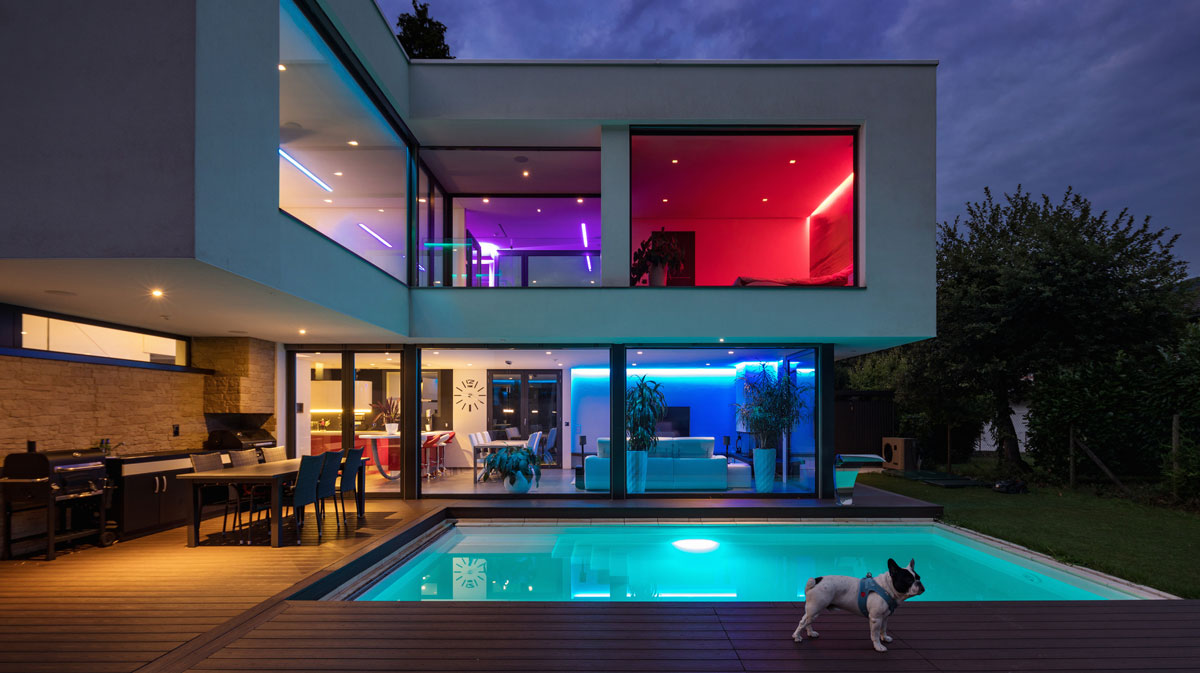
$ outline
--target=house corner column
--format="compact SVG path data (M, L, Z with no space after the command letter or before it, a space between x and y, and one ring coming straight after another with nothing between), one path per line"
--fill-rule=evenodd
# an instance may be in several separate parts
M630 229L630 134L627 124L601 127L601 220L602 285L606 287L629 287Z

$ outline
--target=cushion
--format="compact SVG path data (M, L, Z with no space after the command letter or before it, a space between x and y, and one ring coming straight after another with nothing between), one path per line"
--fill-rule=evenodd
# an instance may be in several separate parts
M597 456L604 458L610 458L610 438L601 438L597 440Z

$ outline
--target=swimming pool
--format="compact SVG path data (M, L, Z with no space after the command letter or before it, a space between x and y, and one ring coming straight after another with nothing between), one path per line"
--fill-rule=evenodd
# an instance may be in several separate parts
M836 574L858 577L885 572L889 556L904 565L913 557L927 591L916 600L943 601L1044 600L1094 600L1144 598L1137 587L1104 581L1105 577L1029 558L937 524L807 524L504 526L460 522L353 598L366 601L801 601L808 577Z

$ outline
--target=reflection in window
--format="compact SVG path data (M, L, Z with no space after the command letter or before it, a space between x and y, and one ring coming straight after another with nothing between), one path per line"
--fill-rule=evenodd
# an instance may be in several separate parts
M126 330L105 327L29 314L22 314L21 341L23 348L182 366L187 366L187 342L183 340Z
M632 284L719 286L854 286L854 135L851 130L770 135L688 135L636 134L631 137ZM659 260L666 249L677 258L664 277L662 264L636 265L638 249L646 244Z
M406 279L406 228L408 149L291 0L281 2L279 71L280 89L279 205L283 210L402 281Z
M488 287L596 287L601 285L600 199L577 197L514 197L496 198L479 197L454 199L454 218L461 219L467 239L478 244L469 273L473 284Z

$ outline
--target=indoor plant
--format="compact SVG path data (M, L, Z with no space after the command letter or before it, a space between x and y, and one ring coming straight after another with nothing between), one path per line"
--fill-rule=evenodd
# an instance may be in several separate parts
M626 457L627 461L627 492L632 493L640 493L645 491L646 469L648 458L647 452L657 444L656 425L666 415L667 407L661 383L647 380L645 376L636 377L626 392L625 419L628 441Z
M400 399L396 397L387 397L383 402L377 403L371 403L371 408L378 413L373 424L376 427L383 424L386 434L391 435L398 434L398 427L401 415Z
M757 439L752 458L756 491L769 493L774 487L777 448L783 435L790 432L806 413L807 404L803 396L811 387L798 384L789 376L763 364L760 370L752 375L750 371L741 377L744 387L744 402L736 405L739 423Z
M653 286L666 286L667 272L676 272L682 269L684 261L684 252L674 239L666 235L665 226L656 232L651 232L650 236L640 244L639 248L634 252L631 270L631 285L636 285L644 275L648 275L648 285Z
M540 484L541 468L533 450L528 447L521 446L503 448L490 454L485 458L483 473L480 480L487 481L494 472L503 479L506 490L512 493L523 493L528 491L532 485Z

